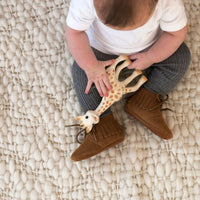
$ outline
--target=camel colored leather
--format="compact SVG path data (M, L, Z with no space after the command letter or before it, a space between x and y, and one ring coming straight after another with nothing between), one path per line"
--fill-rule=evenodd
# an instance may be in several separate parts
M173 135L171 131L165 121L162 115L161 108L165 100L163 95L159 93L160 94L156 94L152 92L151 92L144 88L140 88L132 97L130 97L126 103L125 107L125 111L133 117L138 120L148 128L154 133L161 138L166 140L170 139L174 136Z
M91 157L116 145L120 143L124 140L124 133L123 133L121 128L117 121L114 119L113 115L108 115L101 118L99 123L95 125L92 129L87 135L84 141L83 142L75 151L71 156L72 161L79 161L90 158Z

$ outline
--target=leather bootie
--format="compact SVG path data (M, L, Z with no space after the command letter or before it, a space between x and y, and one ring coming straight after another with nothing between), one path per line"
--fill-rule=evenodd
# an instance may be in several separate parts
M173 135L171 131L165 121L162 115L161 109L162 105L166 99L164 99L164 95L160 94L162 93L156 94L144 88L140 88L134 95L127 100L125 107L125 111L136 119L138 120L148 128L154 133L161 138L166 139L170 139L174 136Z
M91 131L87 134L85 139L83 142L75 151L71 156L71 160L78 161L83 160L91 157L120 143L124 140L124 133L123 133L121 128L117 121L115 120L112 114L108 115L101 118L100 119L99 123L95 125L94 126Z

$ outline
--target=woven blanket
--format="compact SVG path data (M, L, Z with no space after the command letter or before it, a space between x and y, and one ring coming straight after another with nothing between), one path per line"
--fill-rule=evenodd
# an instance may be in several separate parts
M164 106L172 109L174 112L165 111L163 114L174 134L173 139L166 141L159 138L138 122L126 114L123 110L124 101L114 104L112 108L115 117L124 128L125 136L124 142L92 158L79 162L71 161L70 156L79 144L74 140L78 129L74 127L66 128L65 125L77 123L75 118L82 113L72 84L71 71L73 60L69 52L65 41L64 28L70 0L47 0L43 1L37 0L0 0L0 7L0 200L77 200L159 200L200 200L200 194L200 78L200 0L184 0L188 18L188 34L186 40L192 54L192 62L187 73L178 85L169 95L169 100Z

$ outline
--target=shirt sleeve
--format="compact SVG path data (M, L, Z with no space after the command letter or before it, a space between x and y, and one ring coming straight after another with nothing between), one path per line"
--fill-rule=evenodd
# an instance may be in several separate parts
M71 0L71 1L66 22L69 27L76 30L83 31L87 30L90 26L94 20L95 16L94 11L92 0Z
M186 26L187 22L187 19L184 6L182 0L166 0L167 4L165 6L163 14L162 14L160 22L160 26L163 31L167 31L171 32L180 30L181 29Z

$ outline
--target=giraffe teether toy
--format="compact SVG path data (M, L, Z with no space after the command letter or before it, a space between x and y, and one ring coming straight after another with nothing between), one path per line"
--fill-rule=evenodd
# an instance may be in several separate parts
M98 107L94 110L90 110L88 111L82 116L77 117L77 120L81 121L80 125L81 125L83 129L85 129L88 134L91 130L94 124L96 124L99 122L99 118L102 113L106 110L113 104L121 99L123 95L128 93L137 91L141 85L145 83L148 79L143 75L141 76L139 80L134 86L128 87L127 86L131 81L142 73L141 71L135 70L129 77L122 81L119 81L119 75L122 69L126 68L131 62L126 55L120 55L111 66L106 69L110 83L112 87L112 91L108 91L108 95L107 97L103 97L101 102ZM117 65L121 62L123 63L117 67Z

